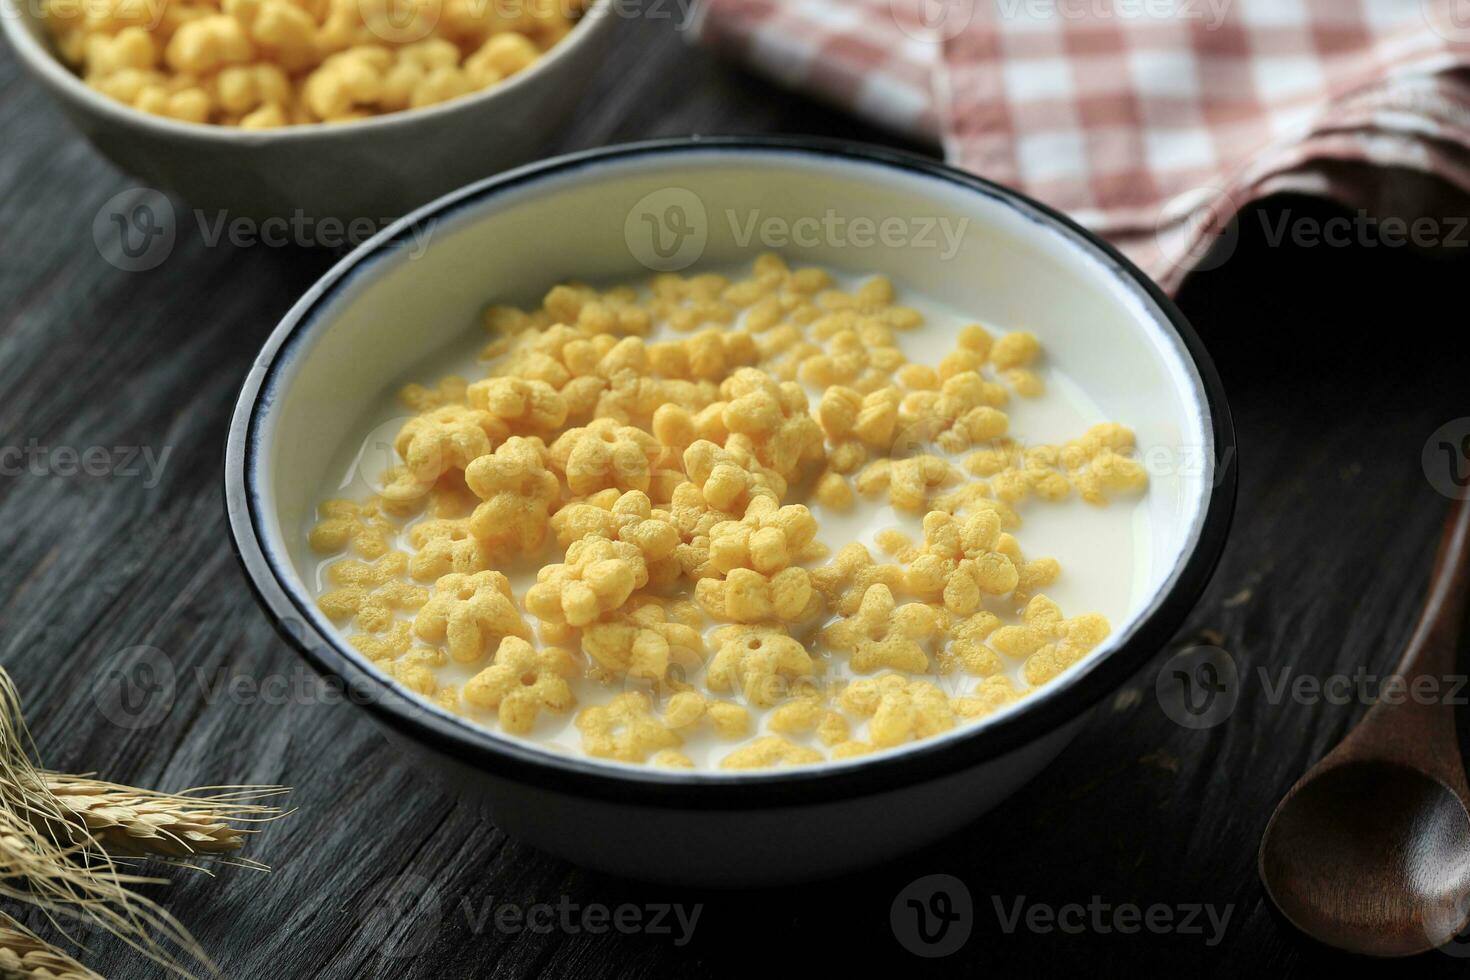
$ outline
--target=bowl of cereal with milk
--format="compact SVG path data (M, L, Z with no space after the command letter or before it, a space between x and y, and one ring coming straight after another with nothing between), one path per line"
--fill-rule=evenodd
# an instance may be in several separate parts
M229 437L225 481L235 546L263 605L286 637L404 750L483 806L497 826L573 861L638 877L707 884L749 884L818 877L884 859L959 829L1046 767L1096 704L1160 650L1190 609L1222 550L1234 500L1233 435L1218 377L1198 340L1171 304L1130 264L1067 220L1012 192L918 157L846 145L749 139L646 143L557 159L465 188L409 216L342 261L283 319L246 379Z
M18 4L0 21L15 53L100 152L156 190L177 192L193 208L230 211L231 216L391 219L461 184L527 161L556 133L601 60L614 20L606 0L159 0L42 0Z

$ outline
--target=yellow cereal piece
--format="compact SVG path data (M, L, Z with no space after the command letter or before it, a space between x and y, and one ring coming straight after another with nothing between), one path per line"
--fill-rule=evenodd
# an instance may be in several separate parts
M988 677L998 674L1004 666L999 654L985 642L1001 625L1001 619L991 612L982 610L952 624L949 632L950 642L937 657L940 673L950 673L958 668L970 674Z
M467 381L461 376L447 376L432 387L415 384L406 385L399 393L399 401L407 408L416 412L423 413L447 406L462 405L466 404Z
M724 769L750 769L784 767L814 764L823 761L823 754L816 749L799 745L777 736L763 736L736 750L723 758L720 764Z
M671 619L666 608L651 602L628 610L613 613L583 627L581 637L583 650L599 668L611 677L631 677L657 682L668 681L671 664L687 674L704 660L705 645L703 636L697 625Z
M690 730L702 722L707 722L718 737L727 740L735 740L745 737L751 729L751 718L747 708L728 702L708 699L694 690L685 690L672 695L666 704L662 721L671 730L682 733Z
M762 465L751 453L721 447L702 439L690 445L683 455L684 468L689 478L698 488L708 506L727 513L743 513L754 495L767 495L780 499L786 492L786 479Z
M1002 628L991 640L992 646L1009 656L1024 657L1023 675L1029 684L1040 687L1080 660L1107 638L1111 630L1105 618L1097 614L1085 614L1069 619L1064 618L1055 603L1039 594L1027 604L1022 615L1022 625Z
M462 695L465 701L476 707L496 710L499 723L504 730L518 734L529 733L541 709L562 712L569 711L575 701L568 679L576 673L575 663L566 651L553 647L537 650L523 638L508 635L501 640L492 663L464 684Z
M648 584L648 568L643 554L635 544L593 536L574 542L567 550L565 563L544 566L538 574L536 583L527 591L525 603L527 610L542 620L567 623L578 627L590 624L603 614L620 608L636 590Z
M892 592L903 587L904 569L896 564L878 564L862 544L852 543L839 550L831 564L812 570L812 583L833 611L846 617L856 613L870 587L881 583Z
M1007 676L1001 675L987 677L977 685L972 694L954 699L952 703L952 708L956 717L966 720L977 720L987 716L1007 705L1017 702L1024 696L1024 692L1018 691Z
M814 488L813 496L820 505L836 512L844 512L850 510L855 502L855 496L846 479L838 472L828 470L819 477Z
M559 428L566 420L568 412L567 399L546 381L528 380L517 378L495 377L469 385L466 391L466 397L471 407L488 412L503 422L510 431L522 434L543 433Z
M995 341L989 352L990 361L999 370L1029 367L1036 360L1040 353L1040 344L1035 335L1025 331L1018 331L1003 335Z
M887 748L930 737L955 727L955 713L946 695L934 684L918 679L910 680L898 674L886 674L880 677L860 679L848 686L839 697L839 702L845 710L868 719L868 737L874 747Z
M428 601L429 596L426 590L400 580L407 565L407 557L399 552L390 552L371 564L353 559L336 562L327 568L326 578L335 588L318 598L318 605L327 616L335 621L343 621L350 617L357 628L370 633L384 632L393 624L396 612L416 610Z
M911 561L904 573L904 586L907 591L928 601L942 601L947 611L960 616L969 616L978 610L984 596L1001 596L1011 593L1020 582L1020 573L1012 556L1002 550L1001 518L993 511L982 510L962 520L942 511L932 511L925 516L923 524L925 539L922 552Z
M769 576L748 568L737 568L729 572L723 580L716 578L701 578L695 583L695 599L712 618L734 623L749 624L769 622L790 623L806 622L816 616L823 607L822 595L813 588L810 573L805 568L791 567Z
M605 705L596 705L583 708L575 717L575 725L582 734L583 749L591 756L635 763L643 762L652 753L679 748L683 740L655 716L648 698L640 692L630 691L618 695Z
M720 418L731 437L744 437L744 443L759 462L787 479L792 478L801 465L822 458L822 428L808 413L808 401L805 389L793 382L780 383L756 368L740 368L720 385L720 393L725 402Z
M809 509L801 505L779 506L773 497L760 496L750 500L742 520L717 522L709 530L710 561L717 572L728 573L738 568L752 569L764 575L772 575L799 561L811 558L818 524Z
M1040 376L1036 372L1023 368L1015 368L1005 372L1003 376L1005 380L1016 393L1026 398L1037 398L1045 394L1045 386Z
M509 433L504 423L489 413L456 405L448 405L415 417L404 424L395 440L395 450L403 460L402 475L382 490L382 495L391 500L417 499L426 495L441 476L452 470L463 471L476 459L490 453L496 444L504 440Z
M925 647L940 634L942 622L934 608L922 603L897 604L892 592L886 585L874 584L867 590L856 613L839 620L822 631L821 638L832 649L847 654L853 671L866 674L884 668L919 673L927 672L929 661Z
M412 527L409 533L410 542L416 550L410 558L409 569L411 576L417 581L432 582L450 573L471 574L489 569L493 559L492 548L471 533L468 519L438 519L423 522Z
M540 547L548 532L550 511L560 497L560 487L554 474L547 469L547 450L540 439L512 436L493 452L473 460L465 471L465 483L482 500L469 519L469 528L474 535L494 547L529 552Z
M933 491L951 485L959 479L959 472L945 460L932 454L922 454L914 457L893 460L881 459L869 465L857 476L856 485L859 493L871 498L886 491L891 505L901 510L919 512L925 509Z
M741 693L749 703L764 707L771 707L790 694L793 683L813 675L817 668L805 646L779 627L753 626L727 626L716 630L711 638L717 651L707 670L705 681L710 690L719 693Z
M550 458L554 467L564 475L573 494L585 495L609 488L647 491L650 487L653 461L659 456L660 444L653 436L633 426L621 425L614 419L600 418L585 427L571 429L556 439L550 447Z
M395 525L384 517L380 502L374 498L361 504L341 499L325 501L319 508L319 514L322 519L311 531L308 539L312 548L319 553L332 554L350 550L370 561L380 558L389 552L396 530Z
M611 488L589 497L584 501L566 505L551 518L551 526L561 547L567 548L577 541L590 536L596 536L628 543L637 547L647 563L651 564L671 557L682 542L680 530L669 512L654 509L648 495L640 491L619 492Z
M532 633L515 604L508 579L501 572L483 571L471 575L451 574L441 577L435 584L432 595L414 619L413 631L421 640L431 643L446 642L451 656L458 663L476 663L507 635L529 640Z
M407 621L395 621L386 632L379 634L354 634L349 637L349 643L370 659L379 663L392 660L409 651L413 637L410 625Z
M650 765L661 768L694 769L694 763L684 754L672 749L666 749L655 753L648 761Z

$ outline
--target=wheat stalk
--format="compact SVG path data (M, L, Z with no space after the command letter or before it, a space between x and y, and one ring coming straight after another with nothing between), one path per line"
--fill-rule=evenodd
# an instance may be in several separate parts
M7 914L0 912L0 976L19 978L23 980L104 980L101 976L84 966L62 951L41 939Z
M142 790L89 777L42 771L43 786L60 805L72 823L85 830L94 842L114 857L150 857L173 861L227 856L240 849L251 829L240 825L269 821L284 815L278 808L261 805L253 801L286 792L285 788L276 786L203 787L174 794ZM234 863L265 870L265 865L232 859Z

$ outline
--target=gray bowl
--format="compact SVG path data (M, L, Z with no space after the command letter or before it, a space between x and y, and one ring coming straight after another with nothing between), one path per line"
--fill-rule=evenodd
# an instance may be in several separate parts
M531 160L568 116L603 55L616 18L611 3L599 0L566 37L529 69L492 88L447 103L358 121L257 131L186 123L141 112L94 91L57 57L37 3L7 0L0 22L18 58L55 97L61 109L102 154L152 188L177 194L195 209L226 210L240 217L392 218L464 184Z

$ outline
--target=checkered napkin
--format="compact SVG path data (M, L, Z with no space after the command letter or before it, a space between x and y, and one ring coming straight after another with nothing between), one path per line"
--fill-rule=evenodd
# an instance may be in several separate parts
M941 143L951 163L1031 194L1113 241L1172 293L1190 270L1201 266L1237 211L1252 199L1285 190L1325 195L1384 218L1445 217L1447 191L1470 192L1470 0L703 0L695 21L695 37L787 85L809 91L897 131ZM1406 179L1405 169L1440 180Z

